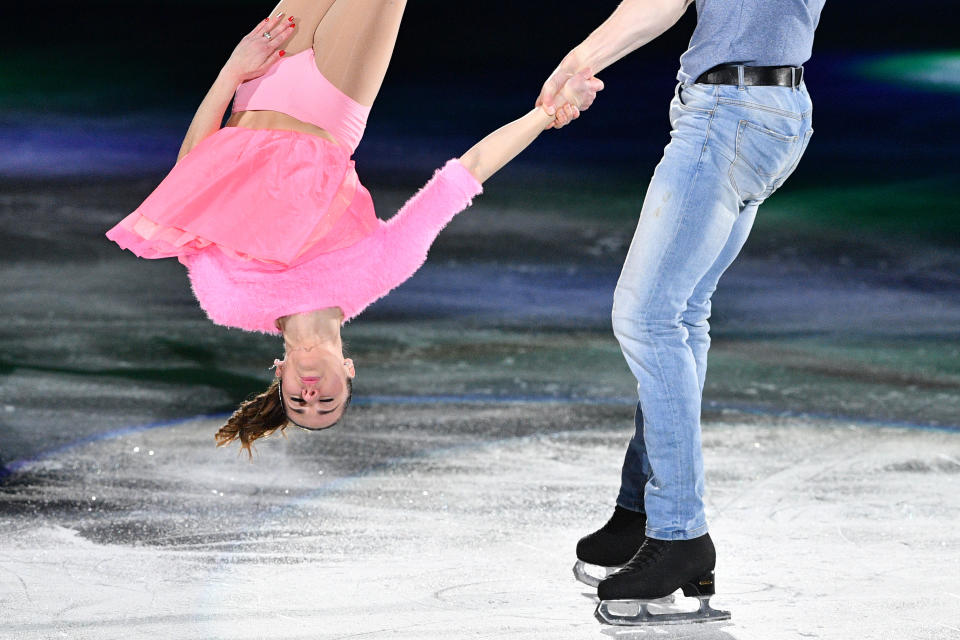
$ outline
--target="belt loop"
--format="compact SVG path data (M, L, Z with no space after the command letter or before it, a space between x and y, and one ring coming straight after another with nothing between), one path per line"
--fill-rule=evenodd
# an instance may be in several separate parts
M791 87L794 93L797 89L797 84L796 71L797 71L796 67L791 66Z
M738 90L742 91L745 90L744 79L744 65L737 65L738 77Z

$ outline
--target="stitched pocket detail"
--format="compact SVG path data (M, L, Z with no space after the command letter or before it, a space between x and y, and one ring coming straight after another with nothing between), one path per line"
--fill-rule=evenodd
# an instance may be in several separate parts
M746 120L739 120L736 142L736 157L729 170L730 182L743 204L763 201L776 187L777 180L786 173L795 155L799 139L797 135L784 134Z

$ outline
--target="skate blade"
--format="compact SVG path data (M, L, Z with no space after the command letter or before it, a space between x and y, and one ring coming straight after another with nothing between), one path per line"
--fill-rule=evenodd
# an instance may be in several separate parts
M578 559L573 568L573 573L576 579L580 582L591 587L596 588L602 580L619 569L621 567L607 567L590 564Z
M595 612L595 617L603 624L622 626L646 626L696 623L729 620L731 616L730 612L715 609L709 606L710 596L698 596L699 604L699 609L695 611L671 612L658 613L652 612L650 608L660 609L661 600L606 600L599 603Z

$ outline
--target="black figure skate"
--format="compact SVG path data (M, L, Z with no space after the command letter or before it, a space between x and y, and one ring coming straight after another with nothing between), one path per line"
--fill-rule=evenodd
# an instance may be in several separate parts
M710 608L709 599L715 594L714 573L716 554L709 533L691 540L666 541L648 538L633 558L622 568L599 583L598 590L599 604L594 615L604 624L636 626L645 625L680 624L731 619L730 613ZM685 596L699 599L699 608L694 611L679 611L674 607L666 607L661 599L680 588Z
M589 586L596 588L601 581L627 563L639 549L645 540L645 532L646 517L644 513L632 511L616 505L613 516L602 528L580 539L576 548L577 560L572 570L577 580Z

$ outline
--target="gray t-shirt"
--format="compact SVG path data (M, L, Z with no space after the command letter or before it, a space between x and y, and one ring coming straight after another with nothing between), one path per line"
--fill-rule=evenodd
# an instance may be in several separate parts
M810 58L814 35L825 0L696 0L697 24L688 49L680 58L681 67L677 77L682 83L691 83L704 72L720 64L742 64L752 66L800 66Z

